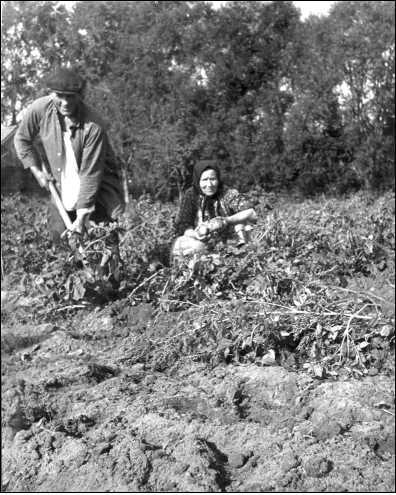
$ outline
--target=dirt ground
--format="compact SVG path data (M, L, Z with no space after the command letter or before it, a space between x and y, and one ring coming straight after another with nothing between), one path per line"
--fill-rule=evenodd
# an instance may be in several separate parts
M93 313L81 313L73 320L65 320L65 326L52 324L20 325L2 329L2 491L51 492L65 491L206 492L270 492L274 491L393 492L395 488L394 477L394 378L389 373L361 378L315 379L305 372L285 368L277 365L267 366L224 364L213 366L189 359L179 361L162 372L152 367L141 346L143 330L149 337L166 333L167 324L153 321L150 308L144 306L130 309L135 326L123 327L107 309L99 309Z

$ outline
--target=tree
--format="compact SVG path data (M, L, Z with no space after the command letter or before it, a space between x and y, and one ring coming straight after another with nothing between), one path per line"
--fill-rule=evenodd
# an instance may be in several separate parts
M293 76L293 88L294 102L288 113L286 139L286 159L293 171L298 187L312 191L325 190L335 187L342 191L352 188L369 187L391 182L393 155L391 138L382 136L386 128L394 126L394 98L393 94L394 78L394 6L389 2L339 2L333 8L327 18L310 17L304 23L300 38L304 56L297 58L297 66Z
M131 188L135 194L150 192L159 197L169 199L180 193L189 182L193 163L206 154L218 159L231 183L243 188L256 184L272 189L297 187L307 192L389 185L393 181L394 85L394 7L392 2L337 2L327 18L313 16L302 22L292 2L228 2L215 11L208 2L107 1L78 1L70 12L56 2L4 2L2 25L2 123L16 122L19 110L34 97L40 96L40 79L48 69L60 64L77 66L88 81L87 102L96 108L109 123L109 133L118 155L128 167Z
M88 101L100 107L110 124L110 132L116 144L117 150L124 161L129 165L131 182L135 192L154 191L168 197L183 186L183 171L189 152L187 137L182 121L185 110L185 98L190 82L190 74L184 70L179 70L181 61L185 59L182 40L192 21L190 16L191 8L186 2L106 2L77 2L73 20L73 31L78 34L74 42L74 57L90 82Z
M394 159L394 94L395 78L394 74L395 60L395 7L393 2L387 1L372 2L368 1L341 2L332 9L330 18L334 26L334 46L335 56L342 65L343 81L343 90L342 107L348 139L354 147L355 155L352 165L363 186L376 188L394 183L393 163Z
M69 14L65 7L54 1L38 1L34 2L20 1L8 1L2 3L1 62L1 119L4 124L15 124L20 110L40 92L41 85L41 79L46 72L55 65L59 65L67 61Z
M191 27L190 44L194 49L189 60L191 73L200 71L204 78L191 87L189 127L198 135L208 139L202 142L202 148L221 160L229 178L236 184L245 187L261 178L263 165L269 162L268 158L281 152L283 145L283 122L286 110L291 101L291 96L282 85L289 72L289 56L292 52L290 47L295 41L296 28L299 22L298 12L291 2L228 2L218 11L202 11L202 17ZM256 147L258 135L265 141L267 147Z

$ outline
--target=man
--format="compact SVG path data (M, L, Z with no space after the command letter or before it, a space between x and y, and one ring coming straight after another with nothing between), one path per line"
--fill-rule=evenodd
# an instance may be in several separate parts
M82 233L89 219L98 222L110 222L115 220L125 209L120 166L111 147L103 124L98 116L83 101L83 91L86 83L75 70L62 68L50 75L45 83L51 94L34 101L27 110L16 133L14 142L17 154L25 168L30 168L42 187L47 187L49 180L54 180L59 190L62 202L72 222L72 231ZM60 216L53 205L49 220L49 228L53 239L56 243L65 228ZM40 138L51 173L51 178L41 166L40 159L33 144L36 137Z

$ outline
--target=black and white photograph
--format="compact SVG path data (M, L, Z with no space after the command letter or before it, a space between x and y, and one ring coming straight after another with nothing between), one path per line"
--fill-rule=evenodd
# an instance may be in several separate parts
M395 493L395 5L394 1L105 1L1 1L1 491L19 493Z

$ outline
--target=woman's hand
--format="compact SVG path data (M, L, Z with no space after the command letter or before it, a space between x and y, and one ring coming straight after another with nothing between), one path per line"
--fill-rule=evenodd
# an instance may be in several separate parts
M228 224L228 221L226 217L219 217L221 216L210 219L207 223L207 227L208 225L209 232L215 232L223 230Z
M208 239L210 232L210 231L207 224L206 223L198 226L195 230L195 235L198 240L203 241Z
M212 232L217 232L223 230L228 224L226 217L215 217L201 224L194 229L187 229L184 234L185 236L194 238L198 240L203 241L208 240Z
M192 238L192 239L201 240L197 231L197 229L188 228L184 233L184 236Z
M197 239L201 241L205 241L209 238L211 233L220 231L224 229L228 224L228 223L225 217L215 217L206 222L203 223L197 227L194 231Z

